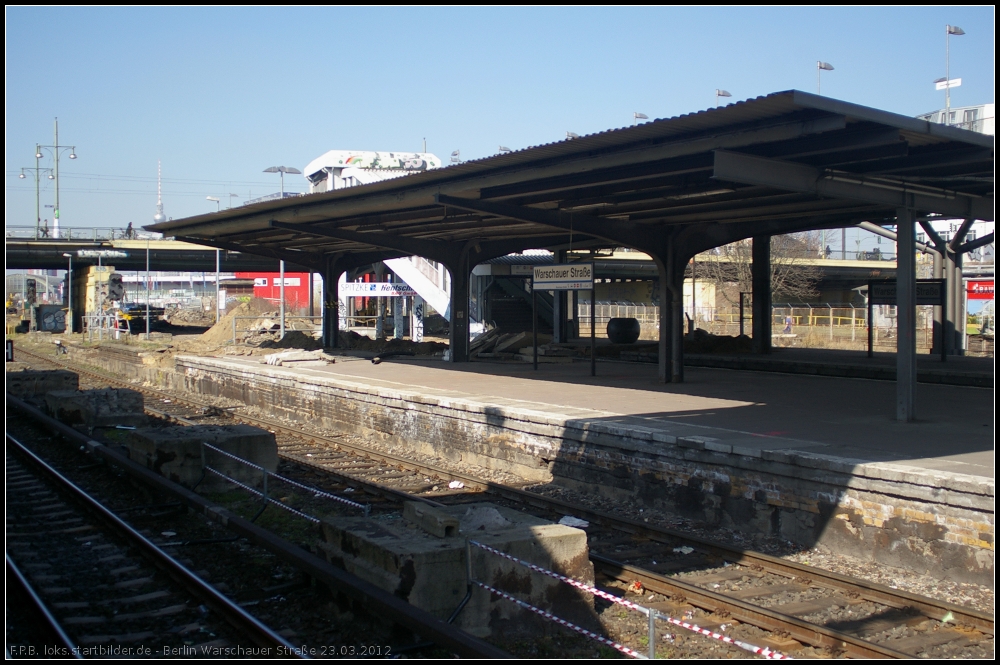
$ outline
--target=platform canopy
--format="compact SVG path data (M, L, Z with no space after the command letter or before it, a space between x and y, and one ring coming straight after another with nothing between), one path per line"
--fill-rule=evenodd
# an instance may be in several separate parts
M798 91L786 91L705 111L548 144L379 183L257 204L153 225L149 229L202 244L289 260L331 275L354 265L398 256L419 255L445 264L453 275L453 313L467 309L467 276L473 266L496 256L530 248L630 247L650 254L659 265L661 307L673 307L673 317L662 316L661 349L661 373L665 373L665 354L679 359L680 294L684 265L696 253L741 239L871 222L882 225L896 224L897 211L906 208L917 216L994 219L993 137ZM460 315L451 328L467 338ZM456 338L455 357L462 359L462 342Z

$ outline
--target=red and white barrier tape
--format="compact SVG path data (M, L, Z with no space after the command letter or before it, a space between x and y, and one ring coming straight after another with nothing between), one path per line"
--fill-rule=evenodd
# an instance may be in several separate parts
M470 540L470 544L512 561L539 573L561 581L579 589L601 598L648 615L649 609L615 595L541 567L508 554L476 541Z
M634 658L645 659L645 656L627 647L554 615L549 612L536 607L509 594L478 581L473 581L476 585L539 615L583 635L615 649Z
M358 509L365 510L367 506L336 495L332 494L319 489L305 485L275 473L268 472L269 476L305 490L315 495L337 501ZM264 468L260 466L207 443L203 443L204 446L224 456L260 471L265 472Z
M652 610L604 591L523 560L479 542L470 540L470 544L526 567L534 571L561 581L581 590L611 602L648 615ZM791 657L765 647L758 647L671 617L656 611L656 617L671 623L705 636L725 642L769 659L791 659Z
M211 472L235 484L253 494L263 497L263 493L229 476L222 473L211 467L205 466L206 470ZM268 497L267 502L315 523L320 523L319 519L284 504Z
M657 612L657 617L670 623L700 634L709 637L725 642L769 659L793 659L792 657L770 649L765 647L759 647L700 627L695 624L691 624L668 616L661 613Z

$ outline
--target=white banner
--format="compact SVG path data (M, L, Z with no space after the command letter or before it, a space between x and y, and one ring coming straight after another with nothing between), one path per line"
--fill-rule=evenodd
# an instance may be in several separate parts
M368 282L369 283L347 282L339 286L340 295L347 297L356 297L360 296L375 297L388 297L415 296L418 294L407 285L402 283Z

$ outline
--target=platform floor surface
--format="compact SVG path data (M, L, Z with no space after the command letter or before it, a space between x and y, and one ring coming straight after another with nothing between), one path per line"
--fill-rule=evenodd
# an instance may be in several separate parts
M596 377L590 377L590 363L540 364L536 372L529 363L496 362L448 363L438 360L393 358L376 365L361 357L341 356L328 367L301 369L301 374L329 375L363 384L544 413L565 420L610 422L663 430L675 436L703 436L749 449L802 451L856 462L893 462L920 469L994 478L994 389L921 383L916 386L916 422L905 423L895 420L896 383L889 381L740 370L687 367L683 384L659 384L655 364L598 362ZM992 371L992 359L955 358L954 370ZM941 364L924 356L917 362ZM848 360L865 355L834 355ZM800 354L774 354L785 359Z

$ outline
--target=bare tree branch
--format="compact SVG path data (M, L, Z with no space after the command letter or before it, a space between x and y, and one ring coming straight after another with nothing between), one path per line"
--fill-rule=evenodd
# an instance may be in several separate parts
M814 233L771 236L771 272L772 298L779 301L805 301L818 295L817 285L821 276L821 271L817 266L806 264L805 259L819 256L818 239ZM699 270L704 269L710 279L716 283L722 298L731 304L738 304L740 292L748 293L752 291L752 239L744 239L698 256Z

